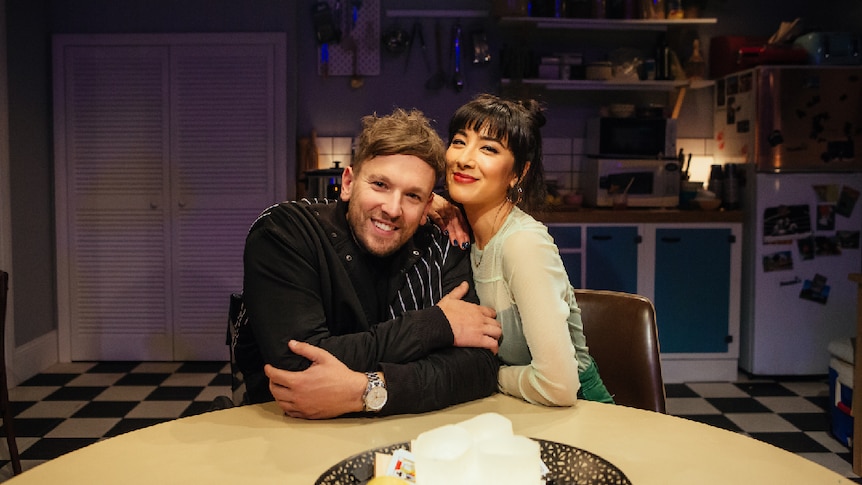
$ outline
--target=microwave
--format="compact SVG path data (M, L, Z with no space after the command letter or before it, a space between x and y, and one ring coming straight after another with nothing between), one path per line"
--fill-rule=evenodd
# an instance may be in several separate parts
M617 159L589 157L583 161L581 185L585 204L595 207L612 207L612 193L624 191L627 186L627 205L631 207L652 208L669 208L678 206L681 180L681 167L678 159L639 159L621 158Z
M659 118L624 118L602 117L589 119L587 125L585 142L586 155L604 157L649 158L676 157L677 124L675 119Z

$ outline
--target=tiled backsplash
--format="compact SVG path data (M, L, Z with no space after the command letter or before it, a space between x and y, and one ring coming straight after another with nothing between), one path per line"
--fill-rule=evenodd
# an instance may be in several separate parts
M335 167L334 162L340 162L340 167L344 167L350 164L352 157L353 137L322 137L318 136L316 139L316 144L318 151L318 169L326 169Z
M544 164L546 180L551 181L555 180L562 193L579 190L582 184L581 180L582 162L585 157L584 150L584 140L580 138L544 138L543 143ZM677 139L677 147L683 149L685 154L693 154L689 174L690 180L706 182L709 176L710 166L713 162L712 139L691 138L681 139Z
M546 180L555 181L562 192L570 192L581 189L581 161L585 158L584 149L584 140L580 138L554 138L543 139L544 164ZM713 158L713 139L693 138L679 138L676 145L683 150L685 154L693 154L689 174L690 180L707 182ZM337 160L342 168L349 164L352 158L353 137L322 137L316 137L318 153L318 169L332 168Z

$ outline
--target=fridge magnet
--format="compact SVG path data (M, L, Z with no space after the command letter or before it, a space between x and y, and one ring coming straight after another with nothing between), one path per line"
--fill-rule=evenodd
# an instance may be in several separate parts
M860 231L855 231L839 230L836 234L837 239L839 245L841 249L858 249L860 246Z
M725 86L725 78L720 79L716 80L716 107L723 107L725 104L726 87Z
M831 231L835 229L835 219L834 215L835 205L831 204L818 204L817 208L816 231Z
M764 244L770 244L781 243L791 240L809 237L811 233L810 210L809 205L782 205L775 207L769 207L764 210L763 225L763 240Z
M734 95L739 93L739 81L738 76L729 76L725 78L726 80L726 89L727 95Z
M845 217L850 217L859 197L859 191L849 186L843 186L836 205L835 213Z
M754 74L751 72L747 72L740 75L739 80L738 92L741 93L749 92L752 90L754 83Z
M816 302L822 304L826 304L827 302L830 290L830 286L825 284L827 279L824 275L816 274L812 280L805 280L801 291L799 295L800 299L804 299Z
M726 122L726 124L730 126L736 125L736 113L740 108L735 105L735 97L727 97Z
M818 202L823 203L830 203L834 204L838 202L839 198L839 185L833 184L826 184L822 185L813 185L812 187L816 194Z
M816 256L836 256L841 254L841 248L838 243L838 240L836 236L817 236L815 239L815 252Z
M812 237L802 238L797 241L798 250L800 255L800 260L809 260L814 259L815 253L814 249L815 245L814 239L812 235Z
M782 251L769 254L764 256L762 262L764 272L785 271L793 269L793 260L791 251Z

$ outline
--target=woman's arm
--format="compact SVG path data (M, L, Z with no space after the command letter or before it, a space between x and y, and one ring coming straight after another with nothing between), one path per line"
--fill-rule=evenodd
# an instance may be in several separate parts
M570 333L568 320L571 312L568 302L569 280L556 247L549 237L533 231L521 231L510 235L503 245L503 276L508 285L522 323L524 333L532 358L531 365L501 367L498 375L500 388L505 393L520 397L532 403L547 405L566 406L575 404L580 384L576 354Z

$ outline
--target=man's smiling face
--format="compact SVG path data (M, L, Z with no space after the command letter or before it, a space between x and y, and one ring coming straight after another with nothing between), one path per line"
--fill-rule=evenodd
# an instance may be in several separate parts
M397 154L376 157L362 162L360 170L355 172L348 166L343 173L341 199L350 202L347 219L357 241L374 256L383 257L393 254L413 236L420 225L425 222L433 195L432 191L436 180L434 168L421 159L412 155Z

